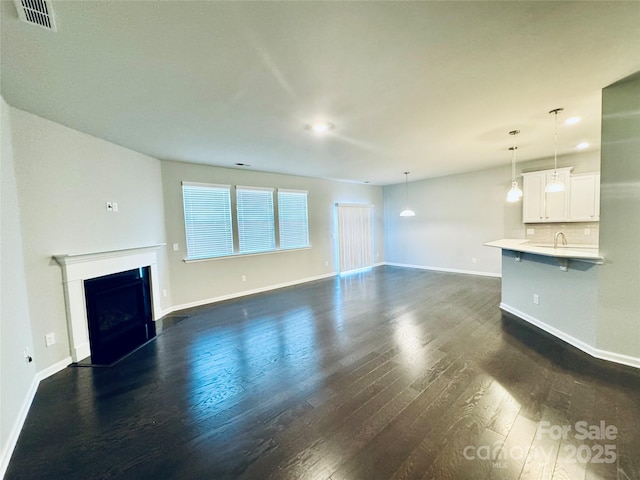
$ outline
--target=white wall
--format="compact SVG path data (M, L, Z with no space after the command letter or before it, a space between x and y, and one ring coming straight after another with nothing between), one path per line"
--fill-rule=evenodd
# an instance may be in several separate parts
M11 108L12 141L22 234L25 270L34 347L33 355L37 370L41 371L69 358L69 345L61 269L50 256L58 254L99 251L161 243L165 242L165 230L160 161L19 110ZM161 252L159 261L163 287L167 289L166 254ZM106 212L106 200L118 201L119 213ZM57 343L50 347L45 347L44 336L51 332L55 333Z
M0 264L1 268L0 283L0 450L0 477L2 477L15 441L33 394L32 390L36 373L34 363L28 364L24 358L24 350L34 351L33 347L22 240L22 233L15 178L14 161L11 138L11 128L10 107L0 98L0 142L1 148L0 189Z
M600 250L606 260L599 270L598 348L633 357L640 363L640 71L634 75L603 89L601 200Z
M561 270L556 258L524 253L520 255L520 261L516 261L514 252L505 250L502 254L502 287L501 304L504 309L537 325L584 350L590 351L596 344L597 303L598 285L598 270L600 266L592 263L569 260L567 272ZM533 294L538 295L539 303L533 304Z
M518 207L504 202L506 192L504 185L509 181L510 169L502 168L413 182L409 184L409 205L416 213L416 217L400 217L399 213L405 206L405 186L401 184L384 188L385 211L385 241L387 262L425 267L480 272L496 275L500 273L500 252L483 246L485 242L505 237L505 229L510 227L519 212ZM521 236L519 229L508 236Z
M508 159L503 167L413 182L409 182L409 205L416 213L415 217L399 217L399 213L405 206L405 184L398 184L384 187L385 223L385 258L388 263L499 276L501 269L500 250L482 246L485 242L505 238L524 238L525 230L522 221L522 202L506 203L505 196L511 185L511 169ZM558 158L558 166L574 166L574 174L599 171L599 152L583 152ZM553 168L553 158L525 162L517 165L516 173ZM517 178L522 189L522 177Z
M200 304L207 301L333 274L336 272L335 255L335 203L372 203L375 207L374 249L377 254L376 262L384 262L383 211L382 187L322 180L311 178L165 161L162 165L162 175L166 213L167 237L168 244L179 243L180 251L169 250L169 260L171 279L172 302L176 307ZM181 181L308 190L310 249L225 258L185 264L185 233ZM240 279L243 274L247 277L245 283Z

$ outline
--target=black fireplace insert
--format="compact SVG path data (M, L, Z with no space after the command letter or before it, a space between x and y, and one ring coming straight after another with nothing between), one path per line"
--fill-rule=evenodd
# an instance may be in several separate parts
M156 336L152 313L150 290L150 277L149 266L91 279L84 281L91 352L91 365L110 365Z

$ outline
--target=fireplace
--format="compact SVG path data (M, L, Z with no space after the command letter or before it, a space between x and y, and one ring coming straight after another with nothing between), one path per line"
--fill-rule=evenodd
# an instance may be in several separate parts
M152 320L149 275L149 266L135 269L86 280L84 282L91 353L91 363L98 365L109 365L131 352L155 336L155 326Z
M151 339L155 333L154 321L162 316L157 259L157 252L164 244L149 246L110 251L57 255L53 257L62 268L64 293L67 313L67 323L72 361L77 363L91 356L91 363L96 363L96 357L111 356L103 351L102 341L115 344L117 350L119 344L131 349L131 342L137 345L141 338ZM107 322L100 328L90 324L91 310L96 308L103 311L97 315ZM137 284L120 300L114 299L121 289L132 283ZM97 295L98 300L90 300L94 289L105 290ZM132 334L133 340L126 339L126 331ZM129 309L135 313L122 314ZM117 286L121 281L125 286ZM111 309L104 306L111 304Z

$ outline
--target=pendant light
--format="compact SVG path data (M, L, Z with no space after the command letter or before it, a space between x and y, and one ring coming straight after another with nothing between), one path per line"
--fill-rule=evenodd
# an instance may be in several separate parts
M508 192L506 198L507 202L513 203L519 201L521 197L522 199L523 193L519 187L515 177L516 149L517 151L516 140L516 135L521 132L518 130L513 130L508 133L513 136L513 146L508 149L513 151L512 160L512 184L511 188Z
M414 211L408 207L408 175L410 172L406 171L408 172L404 172L405 176L405 203L406 207L405 208L400 214L401 217L412 217L416 215Z
M564 184L560 179L560 177L557 171L557 117L559 112L563 111L563 108L557 108L550 111L549 110L549 114L555 114L555 131L554 140L555 144L554 159L554 171L551 176L551 180L547 184L545 188L545 192L550 193L559 192L563 192L567 189Z

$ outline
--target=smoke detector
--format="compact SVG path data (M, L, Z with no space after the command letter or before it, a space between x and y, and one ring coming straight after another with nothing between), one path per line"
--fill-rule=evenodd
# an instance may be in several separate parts
M52 4L50 0L14 0L17 9L18 17L24 22L35 25L48 30L57 31L53 14Z

